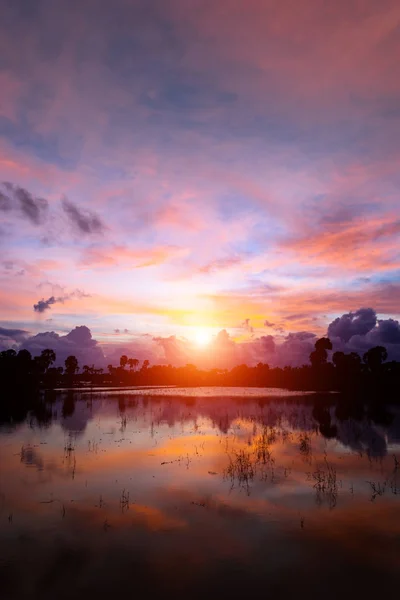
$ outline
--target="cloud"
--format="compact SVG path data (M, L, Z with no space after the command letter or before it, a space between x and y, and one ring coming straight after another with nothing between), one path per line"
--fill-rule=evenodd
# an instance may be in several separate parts
M199 267L199 272L204 273L212 273L218 271L229 269L231 267L238 266L243 262L243 258L238 256L226 257L228 258L217 259L210 262L203 266Z
M357 335L365 336L370 330L374 328L377 322L376 312L370 308L362 308L354 312L346 313L329 324L327 333L328 337L337 338L345 342L348 342L352 336Z
M313 332L302 331L300 332L288 333L281 341L273 340L275 345L269 344L269 351L265 359L261 362L266 362L272 366L276 366L283 367L287 365L295 367L307 364L309 360L309 355L314 348L316 336Z
M308 315L304 313L300 313L298 314L294 314L286 316L286 320L291 321L297 321L309 318L309 315Z
M246 331L252 334L254 332L254 328L252 327L250 322L250 318L247 318L242 322L241 327Z
M259 339L260 344L261 348L261 352L267 354L272 354L275 352L276 348L276 343L274 337L275 336L269 335L265 336L261 336Z
M375 310L368 308L362 308L355 312L347 313L336 319L329 325L327 333L333 344L333 349L347 352L354 351L361 355L373 346L382 345L388 350L388 360L396 360L400 361L400 322L392 318L384 319L378 319Z
M29 350L33 356L40 355L41 351L48 348L54 350L57 358L56 365L63 365L66 358L70 355L75 355L77 358L81 367L85 364L94 364L98 366L104 366L104 354L98 342L92 336L90 329L85 326L78 326L65 335L60 335L54 332L48 332L40 333L27 339L22 343L21 348Z
M372 294L347 276L364 275L376 282L377 274L387 274L395 284L399 263L398 245L399 79L396 75L399 37L395 35L400 10L396 0L385 1L377 11L371 2L336 3L328 15L321 2L305 0L300 14L293 10L294 3L252 0L244 20L240 1L227 0L228 10L221 10L218 3L195 1L196 9L183 1L156 2L150 11L141 6L147 3L118 0L92 15L92 1L76 3L46 3L31 20L9 8L0 28L2 58L0 167L3 177L52 199L64 194L75 201L51 205L49 211L36 211L28 197L2 188L0 199L1 229L17 251L36 259L56 246L65 279L72 288L83 262L92 286L128 306L139 298L144 311L156 301L195 314L198 305L208 305L210 322L232 327L248 314L255 328L265 313L275 323L286 323L289 329L313 329L312 314L342 314L351 306L374 306L380 313L396 314L399 293ZM39 247L24 227L8 223L11 210L33 225L49 214L58 224L48 228L53 247ZM170 253L159 251L178 243L187 249L185 281L173 281ZM93 235L103 232L106 223L118 247L84 248ZM243 289L243 272L261 281L284 284L287 290ZM126 272L120 267L157 265L157 269L135 271L135 286L127 285ZM31 273L5 281L1 288L28 285ZM297 322L290 316L305 310L310 320ZM20 322L24 308L21 302L12 317ZM73 230L80 242L72 247L68 235ZM230 291L244 290L236 304ZM112 278L104 277L103 267L111 266ZM99 302L99 315L110 312ZM94 42L82 50L82 39ZM58 294L48 291L42 302ZM158 327L159 313L150 325ZM161 285L169 277L169 287Z
M267 327L271 328L275 327L275 324L273 322L266 320L264 322L264 326Z
M20 187L15 187L14 192L19 202L22 213L34 224L37 225L42 224L44 220L47 213L48 206L48 202L41 198L35 198L26 190Z
M395 214L387 214L377 217L343 223L339 222L333 224L320 222L318 229L314 226L312 230L304 232L304 224L300 222L301 228L301 236L282 241L281 248L296 255L298 261L303 265L317 265L322 264L332 270L345 268L350 271L363 272L388 271L400 268L400 257L398 252L397 239L400 233L400 221Z
M3 191L0 190L0 211L7 212L13 210L17 211L23 217L24 217L33 224L37 226L43 224L47 217L48 211L48 201L42 198L34 196L24 188L8 182L3 182Z
M63 302L63 298L61 297L57 298L57 299L53 296L52 296L46 300L43 299L38 301L37 303L33 305L34 311L37 312L42 313L46 310L50 308L50 306L56 303L57 302Z
M309 364L309 355L313 350L317 335L310 331L291 332L284 336L276 337L272 335L255 337L248 341L236 342L226 330L221 330L207 348L207 352L201 351L189 340L174 336L153 338L155 342L163 349L165 362L175 365L182 365L193 363L202 368L231 368L236 365L244 363L253 366L260 362L267 363L272 367L283 367L287 365L295 367ZM383 345L388 349L389 360L400 360L400 323L393 319L377 320L375 310L362 308L356 311L344 314L329 325L327 334L333 343L333 351L340 350L347 352L356 351L362 356L365 351L376 345Z
M166 364L167 362L161 346L153 340L153 336L149 334L144 334L137 337L133 337L129 340L124 340L118 343L106 343L102 344L102 348L106 357L105 361L107 365L110 364L118 365L119 363L120 356L124 354L130 357L138 359L140 361L149 360L151 364Z
M278 323L274 323L268 320L264 320L263 324L265 328L266 327L273 329L277 332L283 334L284 332L283 326Z
M90 234L102 234L105 230L105 226L99 216L92 211L79 209L77 205L65 198L61 200L62 207L71 224L77 233Z
M187 253L186 249L171 245L154 246L147 248L132 248L122 245L108 245L104 246L91 246L85 250L80 264L85 267L111 267L115 265L124 266L127 268L142 268L159 265L181 257Z
M242 363L253 367L260 362L267 363L272 367L283 367L287 365L297 367L309 363L309 355L313 350L317 335L310 331L291 332L284 336L265 335L242 341L235 340L226 329L221 329L206 348L201 348L192 340L174 335L168 336L135 335L131 333L131 339L122 342L121 334L127 334L128 330L115 330L115 339L121 339L121 342L101 344L94 340L88 327L82 326L76 328L66 335L60 335L54 332L45 332L29 337L25 330L0 328L0 347L26 348L34 354L39 354L44 348L51 348L57 353L58 365L62 363L69 354L75 354L81 364L93 364L103 367L112 362L117 365L120 355L124 354L143 360L148 359L153 364L170 364L174 366L181 366L191 363L203 369L220 368L231 368ZM371 309L364 308L345 314L333 321L328 328L332 332L340 333L342 337L330 335L334 351L357 352L362 356L370 347L383 344L388 350L389 360L400 360L400 323L394 319L377 319L375 325L370 328L375 312ZM348 328L349 314L352 328L352 336L348 337L348 329L338 328L338 323Z
M73 298L85 298L91 296L81 290L77 289L75 291L61 296L55 297L54 295L48 298L47 300L43 299L39 300L36 304L32 305L35 312L42 313L49 309L53 305L57 303L62 303Z
M10 198L0 190L0 211L6 212L11 210L12 206L12 203Z
M173 335L172 336L164 337L161 336L153 338L153 341L157 343L163 349L166 363L176 366L180 366L194 362L193 349L193 345L184 339L180 339Z
M9 329L1 327L0 328L0 337L6 337L11 338L15 340L24 339L28 334L29 333L25 330L19 329Z
M385 320L379 320L377 326L370 333L370 339L377 342L377 345L382 344L400 344L400 326L399 321L390 318Z
M308 357L314 346L315 334L308 332L290 334L279 344L272 335L263 336L242 342L236 342L226 330L221 330L214 338L205 351L200 350L189 340L174 336L153 338L155 342L162 347L164 354L164 362L179 366L192 363L201 368L231 368L240 364L246 364L253 367L260 362L267 363L272 367L289 365L300 366L308 362Z
M0 351L10 348L16 349L29 335L28 331L22 329L18 329L6 328L0 327Z

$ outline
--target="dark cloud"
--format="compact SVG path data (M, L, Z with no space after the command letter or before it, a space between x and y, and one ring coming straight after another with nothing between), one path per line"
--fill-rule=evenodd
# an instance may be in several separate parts
M105 230L105 226L98 215L91 211L82 211L73 203L66 198L62 198L62 207L70 222L78 233L91 234L100 234Z
M398 321L391 318L378 320L374 309L370 308L362 308L354 312L347 313L336 319L328 326L327 334L330 338L333 344L333 350L340 350L346 352L357 352L362 356L368 349L374 346L381 345L388 349L388 360L400 360L400 325Z
M48 298L47 300L43 299L39 300L37 303L33 305L34 312L42 313L49 309L53 305L57 303L63 303L68 300L72 298L79 298L90 297L90 294L87 294L81 290L78 289L71 293L56 297L54 295Z
M42 198L34 196L25 189L17 185L7 182L3 182L4 191L0 191L0 210L5 211L17 210L22 216L29 220L32 224L37 225L43 224L46 219L48 211L48 201Z
M43 299L38 301L37 303L33 305L34 311L37 312L42 313L46 310L50 308L50 306L54 304L59 301L63 302L62 301L62 298L57 298L57 299L53 296L52 296L46 300Z
M0 190L0 211L7 212L5 211L10 211L12 207L12 203L10 198Z
M336 318L328 327L328 337L337 338L347 343L353 335L366 335L370 330L374 328L377 322L376 312L371 308L361 308L355 312L352 312L344 314L340 317Z
M93 339L90 329L85 326L78 326L66 335L61 336L54 332L48 332L40 333L25 340L21 346L21 348L29 350L32 355L39 355L43 349L51 348L55 352L57 357L56 364L63 365L66 358L70 355L75 355L81 367L85 364L94 364L98 366L104 366L104 355L102 350L97 341Z
M2 351L11 348L17 349L18 347L26 338L29 335L27 331L21 329L7 328L0 327L0 351Z
M48 203L45 199L39 198L35 198L26 190L17 186L15 189L15 194L19 202L21 211L33 224L37 225L41 224L44 220L48 207Z
M24 339L28 334L29 333L25 330L19 329L11 329L0 327L0 338L11 338L15 340Z
M390 318L386 320L379 320L377 326L371 333L370 338L374 339L374 338L378 339L380 344L400 344L400 325L398 321Z

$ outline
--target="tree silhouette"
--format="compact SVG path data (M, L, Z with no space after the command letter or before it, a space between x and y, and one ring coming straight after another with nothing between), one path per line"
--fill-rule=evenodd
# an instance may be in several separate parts
M79 367L77 358L71 354L65 361L65 373L61 367L51 367L57 357L52 349L44 349L40 355L32 358L30 351L9 349L0 352L0 379L4 388L11 393L0 396L0 409L6 402L10 404L15 389L26 397L35 397L41 389L50 390L62 384L72 386L78 381L90 381L92 385L103 385L109 383L116 386L133 383L141 385L206 386L247 386L287 388L292 390L339 391L344 393L345 402L353 402L352 398L375 398L380 401L385 398L395 402L400 393L400 363L395 361L385 362L388 356L387 350L382 346L371 348L364 354L363 359L355 352L348 353L337 351L333 353L332 362L328 362L328 351L332 349L330 338L320 338L315 343L315 347L310 356L311 365L304 365L300 367L271 367L267 364L259 363L254 367L244 364L235 366L229 370L225 368L215 368L208 370L203 370L192 364L179 367L168 365L150 365L149 360L144 360L140 369L138 359L121 356L119 366L108 365L108 374L104 374L103 369L85 364L83 368L83 376L76 377ZM321 424L325 431L332 432L325 413L323 414ZM124 370L128 363L131 372Z
M137 366L138 366L140 361L137 359L133 358L129 358L127 361L127 363L129 366L130 370L136 370Z
M318 339L315 343L315 347L316 351L321 351L321 353L324 349L326 351L328 350L332 350L332 344L330 339L326 337L325 337Z
M379 370L383 362L386 361L388 356L386 348L382 346L376 346L369 349L363 356L363 360L370 370L370 371L375 372Z
M342 366L345 362L345 353L341 351L338 351L334 352L332 357L332 361L337 368L341 368Z
M353 364L359 368L361 367L361 358L358 353L354 352L352 352L347 356L349 356Z
M353 352L346 354L342 351L338 351L333 354L332 359L336 369L336 375L337 383L339 388L348 387L354 387L358 380L361 372L361 358L357 353Z
M69 355L65 361L65 371L66 375L73 376L79 370L79 366L77 358L73 355Z
M310 361L313 367L318 367L327 362L328 355L327 351L332 349L332 344L329 338L324 337L319 339L315 343L315 349L310 355Z
M54 351L51 349L44 349L46 350L42 350L41 354L39 357L35 357L35 359L40 367L44 372L46 372L50 366L54 363L56 359L56 355Z
M19 351L16 358L17 358L18 364L18 368L24 370L24 371L29 370L31 369L32 357L31 353L28 350L24 349Z
M13 358L17 356L17 352L13 349L8 349L6 350L1 352L1 354L2 358L9 359Z

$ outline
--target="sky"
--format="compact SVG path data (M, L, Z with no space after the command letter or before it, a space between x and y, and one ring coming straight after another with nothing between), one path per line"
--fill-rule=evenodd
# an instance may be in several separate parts
M0 14L0 346L18 345L40 334L43 342L75 332L82 343L109 357L123 349L160 362L206 361L209 348L235 345L235 360L262 358L267 348L307 341L307 353L313 335L322 336L337 318L357 323L357 310L372 309L375 321L365 333L377 339L380 323L396 323L400 347L400 206L399 195L400 173L400 5L397 0L190 0L2 0ZM292 352L281 350L278 362L291 359Z

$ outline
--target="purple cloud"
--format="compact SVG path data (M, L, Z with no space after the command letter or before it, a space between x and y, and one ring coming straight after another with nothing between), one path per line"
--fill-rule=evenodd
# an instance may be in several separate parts
M336 338L336 337L345 342L348 342L352 336L357 335L363 336L376 326L377 321L376 312L371 308L362 308L354 312L347 313L336 319L328 326L328 337Z

